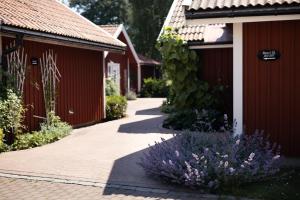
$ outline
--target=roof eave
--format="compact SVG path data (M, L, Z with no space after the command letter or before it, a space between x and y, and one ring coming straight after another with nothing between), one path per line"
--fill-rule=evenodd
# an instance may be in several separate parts
M237 17L258 16L279 15L299 14L300 12L300 6L291 5L289 6L275 6L263 7L259 7L237 8L226 9L202 10L192 11L194 10L187 10L185 14L187 19L195 19L214 18L233 17Z
M188 43L188 46L197 46L201 45L201 46L216 45L224 45L233 44L233 41L219 42L207 42L196 40L198 41L190 41L186 42Z
M59 42L63 45L63 44L67 44L68 46L75 43L83 46L88 49L90 48L90 49L102 51L108 51L112 52L123 53L126 49L126 47L119 46L90 41L77 38L70 37L59 35L55 35L55 34L26 29L7 25L3 24L1 24L0 28L0 32L11 34L24 34L24 36L38 38L42 38Z

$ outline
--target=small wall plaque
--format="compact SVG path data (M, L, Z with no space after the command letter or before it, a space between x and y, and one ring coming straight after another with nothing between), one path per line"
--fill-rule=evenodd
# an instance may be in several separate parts
M38 65L38 58L31 58L31 64L34 65Z
M258 52L257 56L260 60L267 61L272 61L276 60L280 58L280 54L279 51L275 50L262 50Z

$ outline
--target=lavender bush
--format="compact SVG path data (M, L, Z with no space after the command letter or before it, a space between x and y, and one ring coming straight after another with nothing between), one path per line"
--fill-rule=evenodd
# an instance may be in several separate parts
M200 188L213 190L226 185L240 185L244 183L259 181L271 176L279 171L279 163L280 159L279 149L276 145L272 145L261 133L256 133L250 136L244 135L240 137L233 137L231 133L223 133L215 134L188 132L189 133L179 134L167 141L162 139L162 142L158 143L151 147L139 163L149 175L161 178L165 181L188 186L196 188Z

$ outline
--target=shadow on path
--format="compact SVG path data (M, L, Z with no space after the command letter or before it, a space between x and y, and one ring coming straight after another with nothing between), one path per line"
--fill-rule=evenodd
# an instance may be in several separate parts
M163 113L161 113L160 108L159 106L158 108L154 108L142 110L136 111L136 113L134 114L139 115L163 115Z
M120 125L120 126L118 130L119 133L131 133L138 134L157 133L168 133L170 132L161 128L160 127L163 122L163 121L165 118L165 116L159 116L161 117L156 117L139 121L133 122L128 123Z

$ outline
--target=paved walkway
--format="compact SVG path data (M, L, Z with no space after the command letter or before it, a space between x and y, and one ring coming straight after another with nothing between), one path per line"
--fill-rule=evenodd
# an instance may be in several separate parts
M55 143L41 147L22 151L5 153L0 155L0 182L2 186L0 189L0 199L115 199L146 199L168 198L173 199L190 199L191 194L169 192L177 189L161 183L146 176L141 168L137 164L140 158L148 149L148 145L160 140L162 137L166 139L171 138L172 134L166 134L166 131L160 127L164 117L159 111L159 107L162 103L162 99L141 99L129 102L128 113L128 117L123 119L100 124L85 128L74 130L71 135ZM199 199L205 199L211 196L205 196L197 197L193 194L194 198Z

